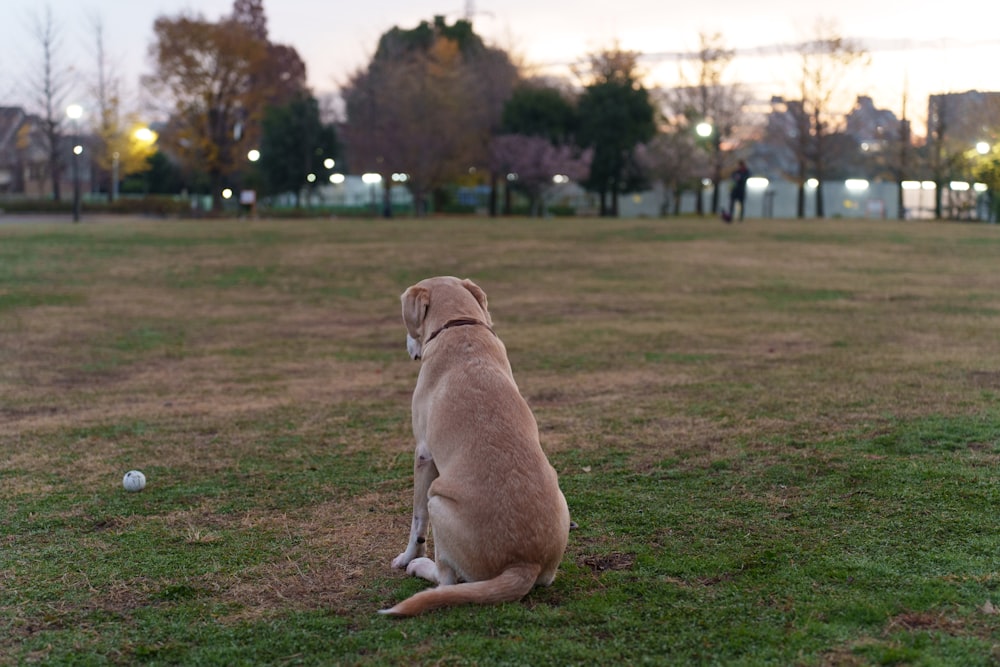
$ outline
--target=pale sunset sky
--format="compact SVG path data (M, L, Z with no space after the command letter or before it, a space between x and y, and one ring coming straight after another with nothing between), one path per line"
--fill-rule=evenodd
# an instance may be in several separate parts
M809 3L798 0L710 0L679 2L636 0L542 3L537 0L475 1L474 30L492 44L503 47L527 64L556 71L594 51L615 45L646 54L641 62L650 86L676 84L679 64L670 54L696 51L700 33L721 33L727 46L740 52L728 70L728 79L749 85L759 99L766 100L773 94L795 96L798 56L752 55L773 46L809 40L819 19L832 20L843 36L858 41L871 51L871 65L856 71L844 87L846 113L857 94L871 95L877 105L899 113L905 87L908 91L907 115L922 128L929 94L974 89L1000 91L1000 7L995 0L966 0L960 3L917 3L912 0L840 0L834 3ZM147 53L156 16L195 12L212 21L231 11L232 0L14 0L5 2L4 17L0 24L0 105L30 105L28 80L41 59L32 28L48 6L60 31L59 53L65 67L73 66L83 83L93 75L93 19L98 16L104 27L106 51L124 83L137 95L139 76L150 70ZM352 71L367 63L381 35L395 25L407 29L442 13L450 22L466 14L465 0L383 0L379 2L265 0L271 41L294 46L308 66L310 84L317 94L334 92ZM85 86L82 82L75 95L85 102Z

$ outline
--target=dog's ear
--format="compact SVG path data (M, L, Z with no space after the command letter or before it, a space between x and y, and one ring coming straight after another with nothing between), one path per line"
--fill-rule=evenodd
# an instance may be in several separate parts
M430 291L425 287L415 285L408 288L401 296L403 321L409 333L416 338L421 334L424 319L430 304Z
M470 280L466 279L462 281L462 285L472 294L482 309L488 325L492 326L491 316L488 310L488 306L487 297L485 291L473 282Z

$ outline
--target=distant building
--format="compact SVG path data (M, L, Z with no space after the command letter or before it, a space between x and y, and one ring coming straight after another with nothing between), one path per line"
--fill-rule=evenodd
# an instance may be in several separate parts
M1000 116L1000 92L982 92L973 90L962 93L952 93L933 95L929 97L928 108L928 140L940 139L950 145L971 148L991 135L991 131L996 131L997 123Z
M859 148L863 153L885 151L892 143L898 142L900 135L900 121L891 110L876 108L871 96L858 96L855 106L846 116L846 133L857 142Z
M18 107L0 107L0 195L9 196L13 195L34 198L47 198L52 196L51 166L49 157L47 136L43 130L42 119ZM73 186L71 164L74 157L72 150L75 137L65 136L60 149L63 167L59 176L62 195L64 200L71 196ZM89 159L85 157L79 161L81 188L84 193L90 192L92 172ZM87 137L80 137L79 142L87 146Z

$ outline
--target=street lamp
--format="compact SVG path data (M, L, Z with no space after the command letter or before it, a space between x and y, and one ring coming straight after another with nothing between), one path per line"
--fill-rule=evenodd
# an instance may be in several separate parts
M976 150L979 155L987 155L990 151L990 145L985 141L981 141L976 144Z
M112 155L112 172L111 195L111 199L112 203L116 201L118 196L119 185L118 182L120 154L118 151L114 151Z
M73 150L72 167L74 195L73 202L73 221L78 222L80 218L80 204L81 194L79 166L80 155L82 154L83 148L81 144L77 143L79 139L78 135L79 131L78 123L83 114L83 108L78 104L71 104L66 108L66 113L72 124L74 144Z
M699 138L706 140L712 161L712 176L711 180L712 190L711 209L713 213L718 210L719 196L719 184L722 179L722 169L721 136L711 121L705 120L698 123L695 127L695 131ZM701 214L703 206L701 193L699 194L698 203L698 213Z

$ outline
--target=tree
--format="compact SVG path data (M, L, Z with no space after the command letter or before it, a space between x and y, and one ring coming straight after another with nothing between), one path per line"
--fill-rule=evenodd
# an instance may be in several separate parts
M353 168L382 174L384 183L392 173L407 173L419 215L425 211L427 198L436 189L469 173L471 167L487 164L489 137L498 125L506 90L510 89L516 73L505 54L487 48L472 31L470 22L460 20L450 26L438 16L432 24L423 21L415 30L406 31L394 28L381 37L377 51L368 66L352 75L343 91L348 120L343 134Z
M69 90L69 72L60 63L60 28L54 21L50 5L46 5L43 14L34 16L33 35L41 51L41 62L37 77L31 84L34 104L40 111L42 135L44 139L48 156L48 177L50 178L53 197L56 201L61 201L61 178L63 170L63 123L66 117L65 113L66 101Z
M476 103L472 109L474 127L478 128L478 145L476 149L476 164L489 166L489 148L493 138L502 131L502 116L506 103L510 98L519 76L517 68L513 65L507 53L499 49L486 47L467 61L467 65L474 73L475 92L473 93ZM499 178L503 175L488 168L490 181L489 214L494 217L497 213L497 194Z
M676 119L664 119L664 127L648 142L639 146L637 150L637 158L644 171L653 179L660 182L666 192L670 194L669 201L665 198L662 214L671 212L679 215L681 200L686 191L694 191L700 200L702 174L709 168L708 155L696 145L695 137L687 122Z
M544 162L549 165L546 184L557 174L572 175L573 180L584 180L589 172L589 157L587 173L579 174L576 169L578 163L565 167L555 166L563 159L575 160L581 152L574 141L578 126L578 118L574 104L563 91L539 81L523 83L516 88L504 106L501 121L502 134L495 137L490 156L492 173L506 173L507 180L505 210L509 214L511 209L510 194L512 189L519 187L528 194L533 210L541 191L533 188L531 176L524 176L534 168L518 151L518 139L540 139L548 148L536 142L525 143L525 150L538 154L545 153Z
M1000 190L1000 147L994 145L988 153L977 158L973 173L976 181L985 185L987 189L984 194L989 220L996 221L1000 215L1000 199L997 198L997 194Z
M855 65L868 63L868 53L858 44L841 36L834 22L821 19L815 24L814 39L801 45L799 50L801 73L800 86L802 110L809 123L809 138L808 154L802 156L811 162L817 183L816 192L816 215L821 218L825 216L822 188L830 163L830 136L835 133L838 116L833 109L846 76ZM800 202L804 200L804 182L800 187ZM799 142L803 137L796 137L792 141Z
M617 48L593 54L590 58L590 84L586 86L578 104L579 122L578 140L581 145L594 149L589 178L584 182L587 188L599 194L601 215L618 216L618 194L637 190L642 184L642 176L635 154L638 145L649 140L655 135L654 110L647 90L639 83L636 69L637 57L636 52L624 51Z
M263 119L259 167L267 194L290 192L295 194L296 206L300 206L300 192L307 179L308 174L317 172L325 159L333 159L339 156L339 148L334 127L323 123L320 116L319 103L314 97L304 94L284 105L269 107Z
M774 170L797 185L797 218L805 218L805 190L812 163L813 148L810 118L801 100L787 100L776 96L772 100L772 109L768 117L762 144L767 148L763 151L759 151L757 155L766 159Z
M688 131L693 133L696 127L703 123L701 144L708 153L712 186L711 213L717 213L719 204L719 184L722 178L726 149L732 150L734 130L743 122L743 108L750 98L740 85L724 83L724 74L734 55L734 51L726 47L721 33L703 33L699 35L700 45L694 65L695 69L693 78L681 71L682 85L674 90L668 105L671 109L672 122L686 125ZM702 213L702 202L700 196L697 202L698 212Z
M96 105L95 142L91 149L92 164L102 172L107 180L107 192L109 200L113 200L118 188L118 182L129 175L143 172L150 169L148 158L155 153L155 142L144 138L139 132L143 127L136 114L126 114L122 112L121 83L105 54L103 23L98 17L93 22L95 45L96 69L97 73L92 92Z
M262 97L263 106L279 106L290 103L308 91L306 65L293 47L270 42L266 16L263 6L263 0L234 0L232 19L236 23L245 27L254 38L266 46L267 54L262 67L253 73L251 86L260 90ZM256 128L247 128L250 132Z
M555 178L561 176L574 181L583 180L589 173L592 151L582 152L567 144L558 145L543 137L512 134L495 137L491 147L491 162L497 172L507 173L509 182L521 189L528 195L532 215L543 214L541 203L545 191L552 186Z
M266 40L266 26L261 2L236 2L234 15L212 23L197 15L181 15L175 18L159 17L154 24L155 41L150 51L157 70L143 81L155 98L162 99L170 106L170 120L162 138L165 149L177 157L190 172L202 170L207 174L214 209L220 208L222 184L227 178L235 178L247 168L246 152L259 145L261 120L268 105L279 103L292 94L304 90L305 66L290 47L277 48ZM271 57L276 52L284 55L277 61Z
M526 83L516 88L503 107L501 127L504 134L518 134L545 138L555 145L562 145L571 143L575 140L579 119L574 105L563 92L553 87L535 83Z

